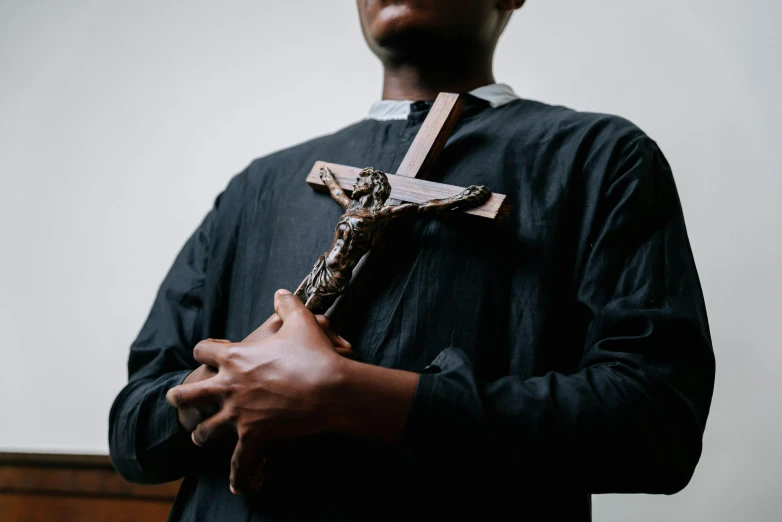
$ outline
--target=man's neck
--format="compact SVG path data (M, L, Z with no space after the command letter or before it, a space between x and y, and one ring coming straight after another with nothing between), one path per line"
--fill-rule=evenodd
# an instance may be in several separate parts
M485 60L471 66L463 63L457 66L439 68L408 64L384 65L383 100L434 100L440 92L467 92L482 86L494 83L491 60Z

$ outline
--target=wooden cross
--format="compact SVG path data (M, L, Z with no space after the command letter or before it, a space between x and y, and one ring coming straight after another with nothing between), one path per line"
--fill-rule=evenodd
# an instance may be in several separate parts
M462 96L454 93L440 93L405 156L396 174L388 174L387 178L391 186L391 193L386 205L399 205L405 203L421 204L427 201L448 198L461 193L466 188L437 183L426 180L445 145L461 114L464 104ZM346 194L350 194L361 168L325 162L317 161L313 166L306 180L313 189L328 192L328 188L322 180L320 174L322 167L328 167L339 186ZM501 220L508 211L505 195L493 193L483 205L464 210L465 213L484 219ZM353 271L354 280L366 265L370 253L362 258ZM331 316L343 298L344 294L339 296L325 315Z
M449 93L440 93L411 145L395 175L389 173L388 179L392 189L387 205L397 205L403 203L421 203L434 199L443 199L461 193L465 188L456 186L425 181L445 145L461 114L464 104L463 100L459 94ZM319 175L320 169L324 166L330 169L340 187L349 195L361 168L320 161L316 161L306 179L307 183L315 190L329 192ZM479 207L466 210L464 213L495 220L501 219L507 211L506 199L505 195L492 193L490 199Z

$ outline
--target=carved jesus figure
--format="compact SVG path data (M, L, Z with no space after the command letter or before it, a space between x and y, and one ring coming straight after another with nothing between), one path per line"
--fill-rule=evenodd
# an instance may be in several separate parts
M346 211L341 217L335 229L333 241L327 252L320 256L309 275L301 283L295 293L314 314L323 314L346 288L357 263L380 239L389 223L397 218L413 215L428 215L450 210L462 210L483 204L491 196L487 186L471 186L453 197L430 201L420 204L408 203L390 206L384 205L392 190L386 174L371 167L361 170L353 188L352 197L347 196L336 182L328 167L321 167L320 177L329 190L331 195Z

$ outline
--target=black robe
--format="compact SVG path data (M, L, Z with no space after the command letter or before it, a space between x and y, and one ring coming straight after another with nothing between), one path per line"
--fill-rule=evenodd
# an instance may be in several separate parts
M279 445L269 466L267 487L258 493L234 497L227 486L233 438L206 448L194 447L165 398L166 390L180 383L193 368L192 347L206 337L241 340L273 313L273 292L280 288L295 289L330 243L342 209L328 194L314 192L303 181L316 159L394 173L427 114L432 102L414 102L407 120L363 120L340 131L256 160L234 177L179 254L161 286L149 316L129 352L129 381L111 407L109 436L111 459L124 478L150 484L185 477L170 520L306 520L449 519L590 520L590 494L613 492L675 493L688 484L698 460L713 389L715 365L703 298L671 169L654 141L627 120L519 99L498 108L469 95L467 106L430 179L458 186L481 184L508 196L513 209L501 225L452 213L392 229L385 258L374 258L373 285L352 293L345 303L343 336L351 341L361 362L421 372L401 449L337 434L324 434Z

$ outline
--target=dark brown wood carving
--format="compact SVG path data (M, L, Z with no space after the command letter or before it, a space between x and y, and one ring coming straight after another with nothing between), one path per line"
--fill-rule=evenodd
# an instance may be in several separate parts
M371 283L364 272L371 252L381 256L383 230L393 218L404 214L438 212L449 209L462 210L469 214L493 220L501 220L507 212L506 197L500 194L491 194L487 188L473 186L465 188L431 182L426 179L460 118L464 103L463 96L453 93L440 93L395 174L387 175L373 169L362 169L320 161L316 162L307 178L307 182L314 190L327 190L346 210L337 226L331 247L316 263L311 272L301 283L296 292L310 310L317 314L323 313L332 318L332 326L338 326L339 318L334 316L349 281L359 279L353 287L358 288Z
M405 203L386 205L392 190L386 174L373 168L366 168L360 171L352 190L352 197L348 196L337 182L328 167L321 166L320 178L329 190L333 199L346 210L337 224L331 246L317 261L312 270L299 286L295 293L314 314L324 314L346 288L354 270L360 259L382 239L386 228L393 220L415 215L430 215L449 210L458 210L479 206L489 199L490 193L487 187L473 185L447 198L430 200L420 203Z

